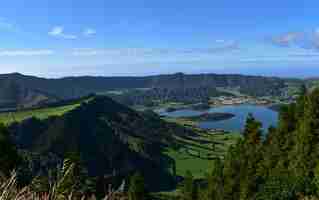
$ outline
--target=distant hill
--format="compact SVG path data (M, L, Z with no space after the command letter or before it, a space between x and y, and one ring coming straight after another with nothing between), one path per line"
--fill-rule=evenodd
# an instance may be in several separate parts
M175 134L187 135L192 133L191 131L175 124L168 123L160 119L158 115L150 111L141 113L130 109L114 101L107 97L97 97L92 100L68 112L61 116L51 117L44 120L33 118L14 124L9 127L12 134L19 148L25 150L45 156L54 154L58 158L62 159L65 154L71 152L78 152L81 156L86 167L90 175L95 176L126 176L138 169L145 174L147 182L152 186L160 189L162 183L168 190L174 183L174 178L169 170L174 167L174 161L168 157L162 154L162 149L166 146L172 146L174 141L173 136ZM41 160L43 168L52 161Z
M109 90L130 89L139 88L160 89L150 94L161 92L160 95L165 94L167 90L179 94L183 91L189 91L193 93L194 89L203 88L196 93L202 94L202 91L209 91L218 87L229 88L237 88L241 93L258 96L271 95L278 95L285 86L285 81L279 78L255 76L233 75L204 74L188 75L181 73L167 75L163 75L139 77L95 77L91 76L75 77L70 77L55 79L48 79L31 76L27 76L17 73L5 74L0 75L0 108L5 109L19 107L30 107L41 104L53 102L66 99L82 97L91 93L102 93ZM182 97L178 99L184 99Z

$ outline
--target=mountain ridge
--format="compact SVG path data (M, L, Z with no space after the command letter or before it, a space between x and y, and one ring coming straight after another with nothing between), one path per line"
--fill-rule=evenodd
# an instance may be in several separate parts
M30 107L45 103L81 97L94 93L103 93L111 90L128 89L145 88L152 89L156 88L168 90L177 90L176 92L184 91L185 89L208 88L216 89L218 87L238 88L243 94L259 96L265 95L278 95L285 86L285 80L275 77L250 76L231 74L185 74L181 73L146 76L129 76L115 77L93 76L65 77L64 78L50 79L33 76L25 75L18 73L0 74L0 107L4 108L13 107Z

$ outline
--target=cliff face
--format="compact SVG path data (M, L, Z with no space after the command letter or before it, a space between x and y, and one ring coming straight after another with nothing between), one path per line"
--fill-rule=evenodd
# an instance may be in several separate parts
M169 75L164 75L140 77L70 77L58 79L48 79L31 76L27 76L15 73L16 74L8 74L0 75L0 107L4 108L21 106L28 107L40 104L46 102L50 102L63 99L77 98L91 93L104 92L108 90L142 88L158 88L168 90L172 90L177 93L186 89L209 88L224 87L233 88L237 88L244 94L259 96L268 95L276 95L280 94L280 90L285 87L285 81L278 78L274 78L254 76L232 75L203 74L193 75L187 75L180 73Z

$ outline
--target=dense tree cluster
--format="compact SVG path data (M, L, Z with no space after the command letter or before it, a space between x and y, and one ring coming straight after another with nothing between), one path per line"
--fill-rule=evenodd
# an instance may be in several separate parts
M261 123L259 122L250 115L247 119L247 123L243 132L243 139L239 141L236 145L230 148L224 160L216 160L211 174L207 177L207 186L204 187L202 199L208 200L223 199L228 200L237 199L244 200L257 199L261 200L278 199L301 199L305 196L317 197L319 190L319 103L319 90L315 90L308 94L304 89L302 94L299 98L297 102L282 108L278 125L276 128L270 127L265 138L262 137Z

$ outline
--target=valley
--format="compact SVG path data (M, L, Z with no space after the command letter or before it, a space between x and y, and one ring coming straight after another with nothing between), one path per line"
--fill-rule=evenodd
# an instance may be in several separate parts
M319 36L318 15L319 1L266 0L262 1L162 0L158 1L136 0L132 1L80 0L10 0L1 2L0 12L0 200L319 200Z
M53 166L61 164L68 152L74 152L79 155L83 163L82 166L86 171L88 179L101 180L106 185L112 183L116 188L122 180L127 180L134 171L140 171L145 179L145 183L151 195L162 200L173 199L180 195L181 185L188 173L192 174L194 181L200 183L205 181L216 161L225 160L230 148L236 146L243 138L242 132L244 131L247 118L251 112L263 125L263 134L267 136L267 129L271 126L275 127L278 120L278 114L276 110L294 101L298 96L293 99L287 99L280 95L276 96L263 95L257 96L244 95L242 90L217 87L178 88L156 88L150 89L132 88L112 90L104 92L89 89L84 94L90 95L71 99L58 100L37 104L31 107L20 107L0 113L0 122L7 126L13 140L24 160L22 165L26 167L21 174L28 172L33 178L40 167L44 177L48 175ZM297 95L300 85L294 85ZM154 173L156 173L156 181L154 181ZM23 181L29 182L30 178ZM175 76L185 76L179 74ZM106 181L104 177L109 177Z

